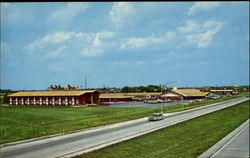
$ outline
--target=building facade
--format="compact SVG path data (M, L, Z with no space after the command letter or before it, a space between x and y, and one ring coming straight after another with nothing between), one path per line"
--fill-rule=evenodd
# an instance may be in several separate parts
M100 103L116 102L123 102L132 101L133 97L132 96L128 96L124 93L102 93L102 95L101 93L99 97L100 99Z
M127 96L132 96L133 98L133 100L142 101L150 99L158 99L160 97L161 93L159 92L143 92L139 93L126 93Z
M180 96L182 95L169 91L171 92L169 92L165 94L161 95L160 99L165 100L183 100L183 96Z
M99 93L98 91L88 90L73 90L71 91L23 91L11 94L7 96L9 99L9 104L12 105L18 105L25 106L23 105L32 106L74 106L90 104L99 104Z
M234 93L234 91L232 90L211 90L210 93L218 95L233 95Z

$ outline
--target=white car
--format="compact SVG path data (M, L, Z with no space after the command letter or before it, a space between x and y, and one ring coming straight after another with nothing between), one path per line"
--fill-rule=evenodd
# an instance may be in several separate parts
M156 121L164 119L164 115L161 113L155 113L147 118L149 119L147 120L152 121Z

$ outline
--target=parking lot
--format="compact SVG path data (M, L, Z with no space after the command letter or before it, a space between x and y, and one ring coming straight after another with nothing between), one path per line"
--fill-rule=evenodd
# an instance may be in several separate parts
M182 101L176 101L168 102L164 103L152 104L141 102L135 101L129 102L125 102L113 103L107 106L110 107L149 107L147 108L157 107L168 106L172 105L181 104L188 105L189 103L188 101L184 100Z

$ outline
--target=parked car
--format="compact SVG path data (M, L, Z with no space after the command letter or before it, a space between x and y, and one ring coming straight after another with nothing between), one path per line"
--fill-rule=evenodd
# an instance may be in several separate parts
M147 118L149 119L147 120L152 121L156 121L164 119L164 115L161 113L155 113Z

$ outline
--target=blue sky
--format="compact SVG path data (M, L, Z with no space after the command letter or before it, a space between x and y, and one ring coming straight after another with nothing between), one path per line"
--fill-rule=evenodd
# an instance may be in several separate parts
M87 84L89 88L136 86L153 84L157 85L172 81L177 81L177 86L219 86L236 84L243 85L249 85L249 2L113 2L70 2L43 2L35 3L30 2L26 3L1 3L1 88L17 90L42 90L52 85L84 85L84 79L87 78Z

